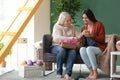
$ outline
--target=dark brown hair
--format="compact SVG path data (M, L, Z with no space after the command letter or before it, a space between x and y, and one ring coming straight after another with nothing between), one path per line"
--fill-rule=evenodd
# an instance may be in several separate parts
M85 14L86 14L89 19L94 22L96 22L97 21L92 11L88 8L84 10L82 14L82 15Z

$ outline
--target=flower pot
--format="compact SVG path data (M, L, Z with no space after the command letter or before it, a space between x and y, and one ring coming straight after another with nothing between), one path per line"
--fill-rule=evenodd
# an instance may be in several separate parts
M1 67L6 67L6 61L5 60L1 62Z

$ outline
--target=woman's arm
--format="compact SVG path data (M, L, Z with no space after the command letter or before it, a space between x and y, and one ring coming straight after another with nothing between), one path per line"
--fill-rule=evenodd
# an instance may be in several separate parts
M105 43L105 30L103 24L99 22L97 22L93 29L92 35L92 39L93 39L97 42L101 43Z
M62 30L59 25L55 24L54 28L53 29L52 38L53 36L53 41L57 42L61 41L59 40L65 38L65 36L63 34Z

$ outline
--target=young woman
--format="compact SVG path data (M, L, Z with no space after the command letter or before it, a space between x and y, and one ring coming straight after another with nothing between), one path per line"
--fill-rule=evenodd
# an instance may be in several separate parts
M103 24L101 22L97 21L93 13L90 9L85 9L87 10L84 10L82 15L82 19L84 22L84 24L81 30L82 35L86 37L88 37L95 41L95 45L93 46L81 47L79 53L80 51L80 55L82 59L87 66L90 72L89 76L86 78L92 78L94 79L98 77L97 67L98 69L98 67L96 59L96 55L101 54L104 50L106 48L105 39L105 30Z
M64 38L70 39L74 38L78 35L78 31L76 29L71 23L72 20L70 14L66 12L61 12L57 22L54 26L52 35L53 39L53 44L51 45L53 45L51 49L51 53L56 55L57 69L57 77L60 78L62 77L63 67L62 69L63 65L63 60L66 59L66 67L65 74L64 78L67 80L71 80L72 69L76 55L76 51L74 49L70 49L64 48L60 46L60 40L62 39L66 39Z

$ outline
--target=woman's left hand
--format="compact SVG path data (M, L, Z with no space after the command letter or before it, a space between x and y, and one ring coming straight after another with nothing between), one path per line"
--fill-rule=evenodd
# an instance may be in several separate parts
M86 37L90 37L90 32L88 30L84 30L83 33L84 36Z

